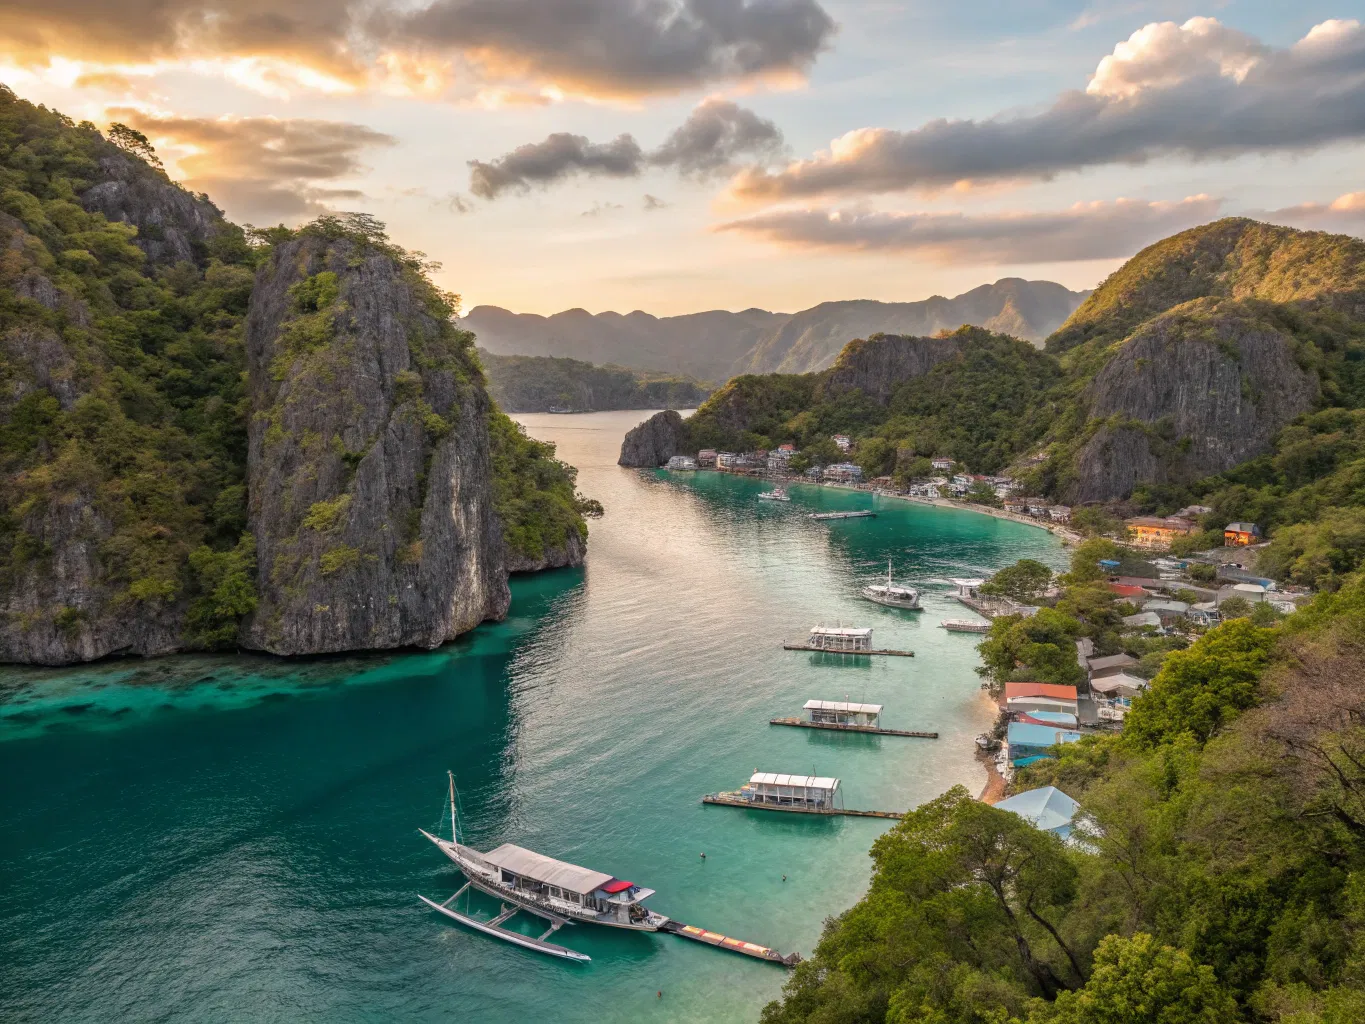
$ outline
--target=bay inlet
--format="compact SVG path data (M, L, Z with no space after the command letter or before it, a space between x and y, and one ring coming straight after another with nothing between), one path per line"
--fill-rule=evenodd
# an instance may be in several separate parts
M725 475L630 471L614 465L622 434L647 414L521 415L518 419L580 471L578 487L608 510L592 527L587 567L514 579L512 614L437 651L300 660L210 655L0 673L0 868L7 882L0 907L1 1015L5 1020L179 1020L752 1021L783 984L783 970L669 936L573 926L555 938L593 958L586 966L548 959L455 926L417 902L416 892L443 899L463 882L415 829L439 829L448 768L457 775L468 842L483 849L509 841L658 889L652 910L786 951L811 952L824 920L855 902L869 878L868 846L890 821L774 814L701 805L702 794L735 788L755 770L839 776L850 806L907 809L961 781L976 793L985 779L971 741L994 717L975 676L977 637L937 628L961 610L933 580L987 573L1024 556L1061 568L1066 558L1057 539L1026 524L833 489L792 485L790 503L757 501L766 484ZM812 698L883 703L886 727L938 732L936 741L770 727ZM878 646L915 651L915 658L852 659L781 650L818 623L873 626ZM897 578L924 590L925 613L915 615L861 601L858 588L884 574L890 557ZM813 522L808 513L871 509L877 518Z

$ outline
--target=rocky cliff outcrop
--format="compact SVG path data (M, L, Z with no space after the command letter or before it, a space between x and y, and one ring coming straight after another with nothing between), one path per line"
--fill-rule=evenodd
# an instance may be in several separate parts
M636 468L654 468L666 464L671 457L683 451L686 445L686 427L679 413L671 409L657 413L628 432L624 438L618 463L622 466Z
M257 540L259 607L245 630L248 646L282 654L414 646L433 648L487 619L503 617L509 604L501 533L493 508L487 420L490 408L468 335L453 329L437 293L409 266L363 238L308 233L279 247L259 273L246 326L253 417L250 430L250 527Z
M1318 378L1296 362L1297 342L1246 306L1231 300L1204 299L1189 303L1146 323L1126 341L1092 381L1086 393L1093 432L1077 453L1066 497L1075 503L1126 497L1138 483L1186 482L1224 471L1268 450L1277 431L1314 405L1319 395Z
M81 193L80 200L86 211L102 213L108 220L125 222L138 228L136 243L153 263L170 264L202 261L207 242L225 226L222 215L213 204L170 181L163 174L107 145L98 161L100 180Z
M565 533L562 542L546 547L539 556L532 556L508 547L505 552L505 562L507 573L524 573L579 566L583 565L586 557L586 542L580 534L575 531Z
M821 396L854 389L860 390L882 406L886 404L897 386L907 380L924 375L934 366L961 353L964 336L960 333L946 338L911 337L895 335L874 335L868 339L853 341L846 345L820 385Z

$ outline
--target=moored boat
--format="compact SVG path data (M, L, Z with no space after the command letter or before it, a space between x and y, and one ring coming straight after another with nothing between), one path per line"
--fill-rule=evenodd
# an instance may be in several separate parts
M991 628L991 623L962 619L946 619L941 621L940 626L951 632L982 634L988 633Z
M863 588L861 592L864 598L878 604L903 610L918 611L922 610L919 591L913 587L893 583L891 560L888 560L887 582L869 585Z
M770 491L762 492L758 495L758 500L778 501L787 502L791 500L785 488L779 486Z

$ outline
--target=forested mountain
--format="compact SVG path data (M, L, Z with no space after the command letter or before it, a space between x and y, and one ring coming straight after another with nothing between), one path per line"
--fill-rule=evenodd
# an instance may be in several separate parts
M248 234L226 221L206 196L191 194L165 176L144 137L117 125L107 140L91 125L24 102L0 86L0 507L0 660L57 664L121 653L149 654L238 644L287 654L413 644L432 646L507 608L506 570L580 559L585 528L574 493L573 470L553 460L553 450L521 435L489 401L470 335L455 326L455 300L429 284L421 261L392 244L368 217L328 218L299 230Z
M861 438L856 457L871 475L900 472L920 458L944 453L983 473L1009 467L1035 451L1048 457L1023 475L1031 489L1070 503L1198 494L1215 486L1204 482L1270 452L1286 426L1317 408L1355 409L1365 402L1365 241L1229 218L1172 237L1141 252L1107 280L1047 342L1044 351L993 332L968 328L940 337L873 336L847 345L832 368L814 374L737 377L711 397L687 424L690 444L752 449L790 441L806 447L838 431Z
M594 315L578 308L546 317L530 314L515 314L498 307L478 306L471 310L462 325L475 332L482 347L493 353L556 356L680 374L718 381L743 373L810 372L829 366L847 341L877 333L931 334L969 324L1040 342L1072 313L1088 293L1070 291L1055 283L1004 279L950 299L938 296L918 302L889 303L866 300L827 302L792 315L752 309L737 313L719 311L660 318L638 311L625 315L611 312Z
M683 376L638 371L619 366L599 366L573 359L535 356L500 356L480 349L479 358L488 378L489 391L499 407L509 412L571 411L576 412L661 408L695 408L716 389L710 383Z

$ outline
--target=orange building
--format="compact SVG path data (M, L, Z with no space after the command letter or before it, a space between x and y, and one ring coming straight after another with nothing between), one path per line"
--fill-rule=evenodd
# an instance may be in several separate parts
M1226 525L1224 532L1224 546L1244 546L1256 543L1261 539L1261 530L1255 523L1236 522Z
M1139 517L1125 521L1125 525L1131 534L1131 543L1135 546L1144 548L1165 549L1178 537L1188 536L1195 531L1195 525L1190 521L1173 517Z

